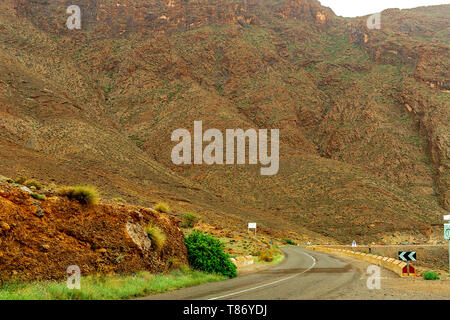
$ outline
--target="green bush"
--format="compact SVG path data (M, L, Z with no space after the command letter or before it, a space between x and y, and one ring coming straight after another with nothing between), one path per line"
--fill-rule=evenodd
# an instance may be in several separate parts
M287 244L291 245L295 245L297 244L293 241L289 239L280 239L283 241Z
M218 239L209 234L202 233L198 231L193 231L185 240L188 251L188 259L191 266L195 269L209 273L217 273L232 278L237 276L236 266L232 262L229 255L224 252L224 244Z
M35 193L31 193L31 197L32 197L37 200L43 201L46 200L46 196L44 195L39 194Z
M165 244L166 240L166 236L165 234L160 227L150 224L143 229L152 242L152 246L158 251L162 250Z
M99 195L97 190L93 187L89 186L68 186L60 188L56 191L57 195L66 197L72 200L75 200L82 204L92 205L97 203L99 199Z
M274 259L272 251L269 249L262 251L259 255L259 259L266 262L270 262Z
M40 190L42 187L42 185L37 181L33 179L28 179L30 180L26 180L23 184L29 188L31 189L33 187L37 189L38 190Z
M153 209L159 212L166 213L170 212L169 211L169 206L166 204L162 202L159 202Z
M193 228L198 221L200 221L200 218L194 214L192 213L185 213L183 216L183 220L182 227L187 228Z
M438 274L436 272L432 271L429 271L425 272L423 277L424 277L425 280L439 280L440 278Z

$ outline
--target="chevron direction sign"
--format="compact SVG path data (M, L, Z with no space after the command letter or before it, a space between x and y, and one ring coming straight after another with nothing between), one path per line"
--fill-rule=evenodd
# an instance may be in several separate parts
M398 254L399 260L406 261L416 261L416 252L409 252L399 251Z

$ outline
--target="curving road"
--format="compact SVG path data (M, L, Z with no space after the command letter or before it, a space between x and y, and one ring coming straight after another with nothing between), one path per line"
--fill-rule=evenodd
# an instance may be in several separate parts
M262 272L240 276L234 279L187 288L162 294L154 295L142 298L148 300L230 300L234 299L245 300L263 300L286 299L294 300L305 299L329 299L335 297L344 288L348 289L360 282L361 275L347 263L323 253L313 252L297 247L286 247L282 249L286 256L282 263Z

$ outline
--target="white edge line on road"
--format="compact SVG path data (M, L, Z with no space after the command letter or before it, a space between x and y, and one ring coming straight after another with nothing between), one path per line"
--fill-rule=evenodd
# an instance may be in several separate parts
M284 278L268 283L258 286L247 289L241 291L235 292L221 296L213 298L207 299L210 300L216 300L236 295L250 291L262 288L268 286L276 284L281 282L286 281L300 275L305 273L312 269L316 264L316 259L310 255L304 252L300 252L310 257L313 260L313 264L307 269L300 273Z

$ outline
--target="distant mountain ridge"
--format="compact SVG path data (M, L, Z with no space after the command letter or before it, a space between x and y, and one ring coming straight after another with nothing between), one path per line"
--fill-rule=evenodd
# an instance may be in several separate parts
M82 11L82 30L69 30L66 25L68 2L63 0L45 1L6 0L0 3L0 174L14 176L22 175L60 184L91 183L98 185L106 197L119 196L144 206L160 200L168 201L177 212L196 211L206 219L225 226L244 228L249 220L258 222L261 227L282 233L293 232L306 239L326 238L338 241L361 240L387 241L411 234L421 238L430 224L441 222L441 215L450 209L449 172L449 47L449 29L450 5L403 10L383 10L381 30L368 30L365 17L352 19L339 17L315 0L137 1L75 1ZM204 128L280 129L280 171L275 177L261 177L258 166L175 166L171 160L171 133L178 128L193 129L193 121L203 121Z

